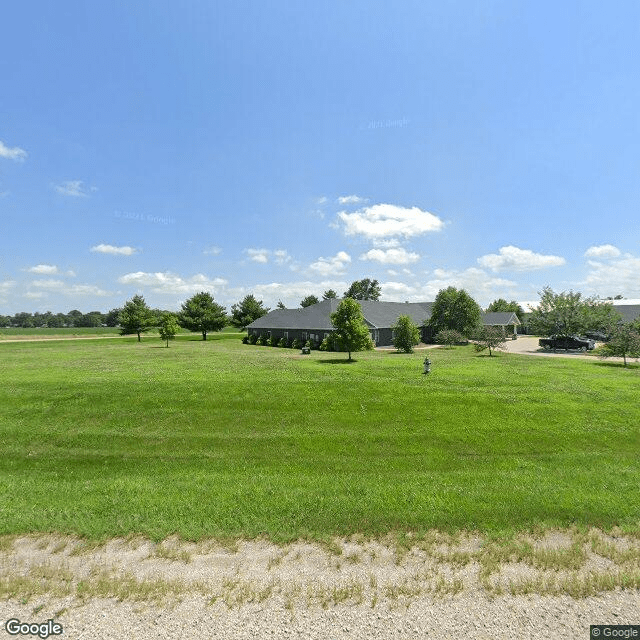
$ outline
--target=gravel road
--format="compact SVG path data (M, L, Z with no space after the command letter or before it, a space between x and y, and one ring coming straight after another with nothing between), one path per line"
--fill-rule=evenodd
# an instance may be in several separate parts
M282 547L263 541L240 541L232 550L211 542L191 543L169 540L157 545L147 540L113 540L99 547L86 546L78 540L56 536L27 536L3 545L0 611L2 634L7 618L41 624L50 619L63 627L63 638L100 640L125 639L195 639L244 640L256 638L297 638L314 640L395 639L570 639L589 638L589 624L640 624L640 590L611 587L623 572L638 577L639 539L596 532L549 532L541 539L522 537L514 542L518 555L492 566L483 579L482 568L491 566L492 542L473 535L454 539L435 534L431 541L400 550L389 541L334 540L329 546L299 542ZM567 566L568 556L576 556Z

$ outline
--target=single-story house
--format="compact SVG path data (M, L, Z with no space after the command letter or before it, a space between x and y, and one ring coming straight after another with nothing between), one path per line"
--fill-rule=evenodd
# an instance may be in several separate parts
M313 343L319 343L332 332L334 328L331 322L331 314L335 312L341 299L329 299L304 308L288 309L276 309L249 324L247 328L249 335L280 338L290 341L297 339L304 343L308 340ZM393 327L400 315L407 315L420 328L422 340L426 342L432 337L426 325L431 315L432 302L408 303L377 301L359 301L364 318L376 346L391 346L393 342ZM515 325L520 323L514 313L483 313L483 324L495 326L512 327L515 334Z
M502 327L506 335L510 334L515 335L517 334L517 326L522 325L516 313L512 312L487 312L482 314L482 322L484 326L495 326Z

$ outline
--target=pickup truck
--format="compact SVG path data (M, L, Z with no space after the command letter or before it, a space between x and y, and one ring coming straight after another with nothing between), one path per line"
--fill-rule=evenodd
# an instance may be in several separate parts
M571 350L580 350L582 351L593 350L595 346L595 342L593 340L574 335L568 336L552 336L548 338L541 338L538 345L546 349L553 349L554 351L558 349Z

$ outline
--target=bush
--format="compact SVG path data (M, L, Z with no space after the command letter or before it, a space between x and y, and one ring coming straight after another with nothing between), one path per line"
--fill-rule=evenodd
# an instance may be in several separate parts
M413 353L414 348L420 341L420 332L418 327L416 326L408 315L401 315L392 327L393 333L393 343L397 350L407 353Z
M295 349L301 349L302 347L302 342L297 338L295 339L294 339L291 345L292 348Z
M245 344L247 344L249 341L249 336L244 336L242 339L242 343Z
M255 334L252 334L248 336L248 344L254 345L255 343L256 345L257 338Z
M318 348L323 351L335 352L340 350L334 335L333 333L329 333L321 342Z
M267 340L267 339L262 336L264 335L260 335L256 341L255 344L259 346L262 346L266 344Z
M464 343L466 344L467 342L466 338L459 332L455 330L449 329L438 331L435 337L435 342L438 344L442 344L447 346L452 347L457 344Z
M283 347L285 348L289 347L287 338L283 337L279 340L278 345L279 347Z

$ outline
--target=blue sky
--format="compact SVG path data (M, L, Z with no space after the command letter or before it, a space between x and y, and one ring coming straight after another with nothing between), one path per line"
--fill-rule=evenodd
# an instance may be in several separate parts
M354 279L378 278L385 300L432 300L439 289L451 285L467 289L484 306L497 297L533 302L542 287L640 299L640 108L640 5L636 2L362 2L316 1L312 3L228 1L42 2L28 0L5 7L0 52L0 314L28 311L110 310L140 292L152 306L176 310L192 294L205 289L227 308L251 292L272 307L280 300L295 307L304 296L333 288L341 294Z

